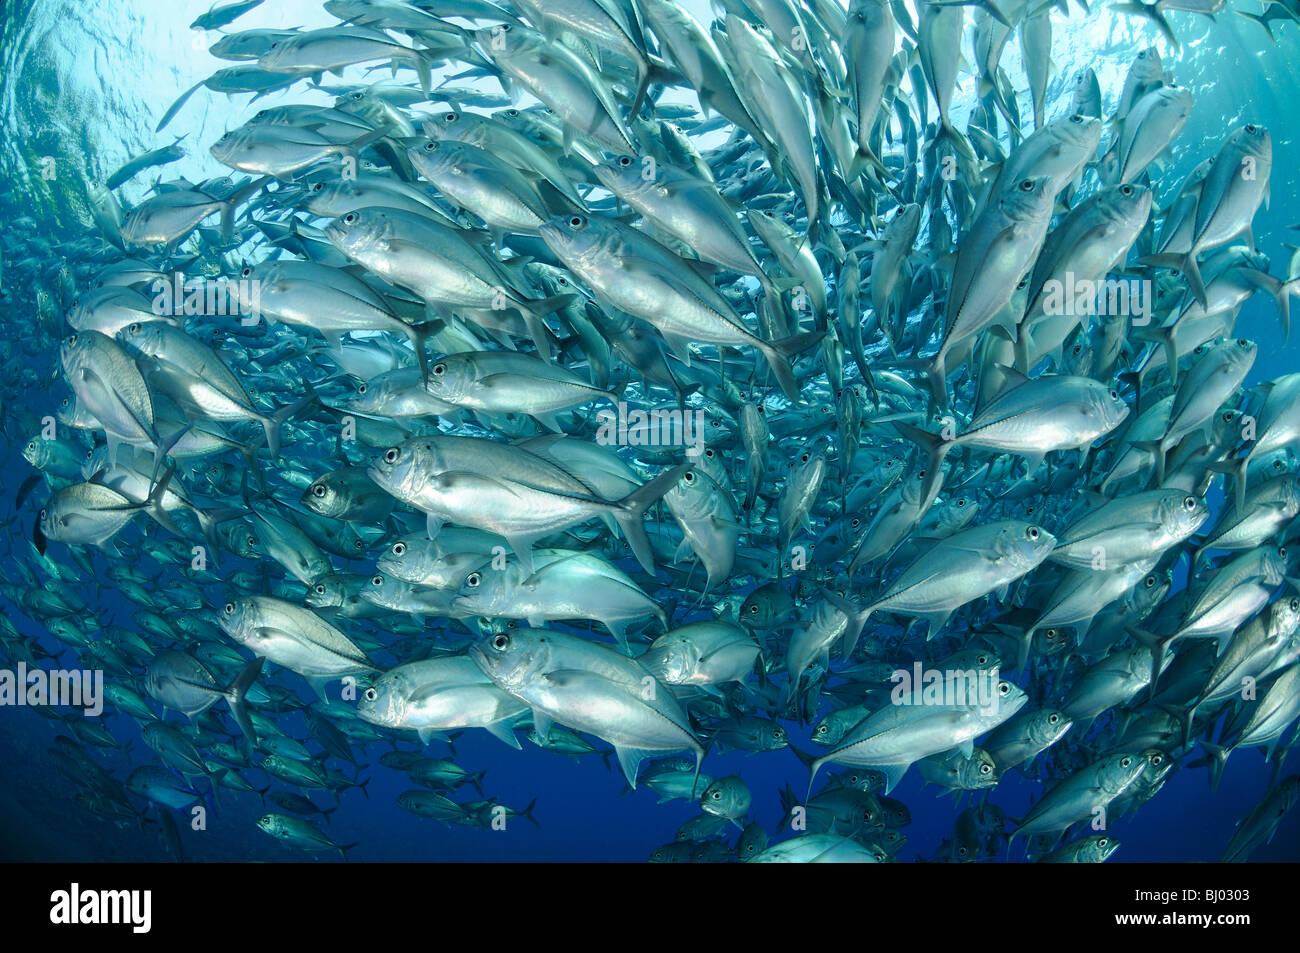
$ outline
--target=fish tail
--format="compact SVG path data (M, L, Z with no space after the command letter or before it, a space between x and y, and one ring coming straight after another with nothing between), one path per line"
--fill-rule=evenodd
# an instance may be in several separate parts
M246 694L260 673L265 661L264 657L258 657L248 663L227 689L224 694L233 716L249 747L256 745L257 737L246 706Z
M642 522L645 514L651 504L659 500L690 467L683 465L664 472L617 502L613 515L636 557L646 572L653 574L655 570L652 547Z
M949 440L902 421L893 421L892 425L901 436L916 444L927 457L924 502L920 511L924 512L937 495L942 485L943 479L942 464L947 455L956 444L954 440Z
M794 335L775 342L768 343L764 342L761 349L785 396L795 404L799 404L800 390L793 373L792 358L819 343L825 335L824 329Z
M1213 744L1208 741L1202 741L1201 745L1209 757L1210 780L1211 792L1217 790L1227 758L1231 751L1233 746L1222 746Z
M203 536L208 545L211 559L214 565L218 563L220 544L215 532L216 526L221 523L244 515L245 510L237 508L223 508L207 511L194 507L190 509L198 522Z
M552 341L554 336L542 318L564 308L575 300L576 294L562 294L527 302L525 306L519 309L526 326L540 356L548 360L553 358Z
M279 458L281 448L283 424L292 419L308 407L320 401L319 397L313 392L296 402L260 419L265 432L268 451L274 460Z
M1257 288L1267 291L1274 299L1279 310L1279 316L1284 340L1289 339L1290 315L1289 299L1292 294L1300 294L1300 277L1284 282L1260 270L1252 268L1241 268L1238 273Z
M1180 271L1185 279L1196 301L1204 307L1208 305L1205 286L1195 254L1189 253L1161 253L1144 256L1138 259L1138 264L1174 269Z
M223 242L229 243L232 239L235 214L238 207L264 187L266 183L271 180L269 176L263 176L252 180L233 192L221 205L220 220L220 231Z

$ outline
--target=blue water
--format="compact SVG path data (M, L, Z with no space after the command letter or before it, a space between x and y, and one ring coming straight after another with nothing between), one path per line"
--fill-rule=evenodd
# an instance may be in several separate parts
M4 230L5 288L0 354L4 431L0 503L9 531L0 543L0 576L15 582L14 562L31 558L25 543L35 511L32 500L15 513L14 493L32 470L19 454L24 442L65 391L51 382L58 354L32 359L16 346L34 319L35 282L13 283L14 261L48 243L38 279L51 283L61 259L55 248L92 228L84 182L101 181L130 156L185 135L190 155L163 173L195 180L228 172L207 154L205 146L267 104L327 100L295 90L254 103L200 90L162 135L152 131L157 119L180 92L222 65L193 39L187 25L207 4L169 0L2 0L0 9L0 225ZM594 755L575 760L531 746L515 752L481 731L469 731L455 741L456 760L471 771L486 769L486 795L516 809L535 801L537 826L515 819L501 832L438 825L401 811L394 798L415 785L378 763L384 743L357 752L368 791L347 790L326 829L338 842L360 842L349 854L353 860L643 860L699 810L688 802L658 803L647 789L624 795L625 781ZM1300 213L1296 103L1300 101L1300 24L1281 23L1275 47L1260 28L1231 11L1255 8L1254 0L1232 0L1216 22L1181 12L1170 16L1184 47L1177 53L1144 21L1125 18L1101 5L1056 20L1049 102L1056 103L1076 68L1092 65L1099 77L1108 115L1134 52L1158 43L1167 69L1196 95L1194 112L1158 182L1162 204L1195 162L1213 153L1226 130L1246 121L1264 122L1272 130L1274 157L1271 203L1255 219L1254 236L1278 274L1285 270ZM47 754L63 725L28 708L0 708L0 858L28 860L162 860L168 857L156 827L88 815L72 798L76 790ZM1110 828L1122 845L1112 862L1217 860L1239 819L1267 791L1271 769L1256 750L1233 754L1218 791L1210 793L1206 770L1182 763L1153 802ZM223 791L206 831L181 830L187 860L286 860L306 857L266 838L253 823L264 811L258 796ZM704 769L715 777L738 773L755 793L754 813L774 841L783 839L778 791L787 783L801 793L808 775L789 750L755 754L709 752ZM912 771L893 794L912 809L903 861L932 856L960 810ZM1283 341L1272 301L1257 295L1243 309L1236 332L1260 343L1259 356L1246 385L1300 369L1300 333ZM109 712L101 720L125 750L88 748L92 757L120 779L152 758L131 718ZM114 590L101 555L79 588L99 624L132 627L136 606ZM238 22L239 28L320 26L333 22L315 3L270 1ZM1255 861L1300 861L1300 811L1293 811ZM1010 816L1019 816L1042 788L1010 773L989 797ZM0 608L18 629L75 666L75 651L54 639L19 606L5 599ZM157 176L152 172L137 177L119 193L127 203L139 201ZM1024 115L1028 99L1014 41L1003 64L1017 81ZM226 588L217 579L203 588L210 605L220 605ZM305 724L295 715L281 724L293 737L306 738ZM335 561L340 572L366 572L372 563ZM807 730L786 722L796 745L808 749ZM11 223L24 216L35 222L16 239ZM959 100L968 101L975 81L964 75ZM1297 771L1300 754L1292 753L1281 774ZM222 571L252 567L227 556ZM53 159L54 176L42 177L44 156ZM428 754L446 757L447 747L435 741ZM258 787L270 782L253 770L248 777ZM72 263L83 286L87 263ZM333 800L318 791L312 797L324 807Z

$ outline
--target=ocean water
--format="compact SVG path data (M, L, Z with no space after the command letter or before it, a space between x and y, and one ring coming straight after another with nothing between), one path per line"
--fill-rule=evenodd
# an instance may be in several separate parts
M0 545L1 613L48 654L43 667L96 667L88 651L50 632L50 614L23 602L29 574L44 580L28 541L50 488L41 483L14 504L32 470L21 449L69 393L60 373L57 326L34 348L41 289L62 301L60 267L80 292L108 257L78 256L99 243L73 243L96 234L91 191L132 156L179 141L185 158L138 175L116 192L124 208L145 200L159 177L197 181L229 174L207 147L260 109L285 103L331 103L333 96L301 86L257 100L199 89L162 133L154 125L179 94L227 63L206 52L217 34L188 27L207 5L181 0L0 0L0 320L0 407L3 413L0 501L8 531ZM642 861L700 810L693 801L662 802L644 787L630 793L616 762L591 754L573 758L540 749L523 737L519 752L481 731L468 730L453 741L456 763L483 776L484 798L521 810L532 802L535 824L512 817L503 831L439 824L402 811L395 798L416 785L377 759L394 744L382 740L355 749L366 789L346 789L323 831L349 849L349 860ZM1300 23L1275 23L1276 44L1240 11L1257 12L1256 0L1231 0L1214 20L1186 12L1168 14L1182 46L1175 51L1150 23L1097 4L1054 16L1048 116L1057 115L1069 100L1068 80L1082 67L1095 69L1103 95L1103 116L1110 115L1132 58L1147 45L1159 47L1167 72L1196 97L1192 116L1152 181L1162 208L1197 161L1214 153L1226 132L1247 121L1265 124L1273 135L1271 198L1254 218L1253 237L1277 276L1285 272L1300 219L1296 103L1300 101ZM78 712L0 706L0 857L9 860L172 860L152 809L133 796L137 817L111 817L86 806L84 786L50 752ZM1295 773L1300 762L1293 751L1279 770L1251 748L1234 752L1215 792L1196 749L1186 752L1155 800L1107 829L1122 845L1110 862L1218 860L1239 819L1269 790L1270 779ZM178 570L149 562L135 544L73 561L66 547L52 541L48 556L69 569L84 605L63 618L91 642L105 626L141 630L139 608L107 572L115 559L136 566L157 592L166 593ZM266 808L258 795L221 789L203 831L178 814L186 860L338 860L336 853L305 854L273 841L255 826ZM790 750L748 753L711 749L703 765L712 777L739 774L754 795L751 815L775 842L788 837L778 792L787 784L802 795L808 772ZM933 857L962 809L985 795L944 796L912 770L892 793L912 811L900 862ZM1272 299L1258 294L1243 305L1234 333L1260 345L1246 387L1300 370L1300 334L1283 339ZM157 758L143 741L137 721L109 706L99 722L116 746L79 743L88 758L120 781ZM338 22L316 3L269 0L228 29L322 27ZM176 610L213 621L230 588L228 573L280 568L227 555L209 576L194 579L207 605ZM1045 787L1010 771L987 799L1018 818ZM1254 861L1300 861L1300 812L1292 811ZM1015 41L1002 59L1026 115L1030 98ZM959 127L973 102L976 79L963 71L956 100ZM324 82L337 85L389 79L386 65L369 76L358 66ZM308 739L306 720L292 712L276 718L279 728L300 741ZM303 680L282 669L274 678L308 703L313 696ZM334 559L336 572L370 573L375 553L363 560ZM344 620L339 627L385 638L383 625ZM796 746L808 750L808 727L782 720ZM329 445L288 451L301 461L329 455ZM139 517L122 535L138 544L147 521ZM245 776L258 789L273 781L253 767ZM445 743L433 742L430 757L453 756ZM16 666L19 656L9 645L0 665ZM693 102L691 94L673 91L664 102ZM321 806L334 806L328 793L308 791ZM708 23L706 4L686 6ZM498 89L491 78L475 78L486 89ZM286 501L300 492L282 487Z

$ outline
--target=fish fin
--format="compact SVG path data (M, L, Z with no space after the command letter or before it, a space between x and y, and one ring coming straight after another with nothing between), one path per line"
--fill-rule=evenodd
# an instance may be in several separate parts
M1209 757L1210 781L1211 791L1217 790L1227 758L1233 749L1233 745L1225 747L1213 744L1208 741L1202 741L1201 745Z
M635 748L615 745L615 752L630 787L635 790L637 774L642 761L651 756L653 752Z
M257 737L246 706L246 694L260 674L265 662L265 657L259 657L249 662L226 690L224 694L237 725L250 747L256 744Z
M417 729L417 734L422 744L427 746L435 740L449 743L449 738L443 731L427 727Z
M884 774L886 781L884 792L887 796L901 779L910 766L910 763L881 766L877 768Z
M682 465L663 472L622 499L616 502L613 516L642 568L651 575L655 573L653 551L642 521L646 511L652 503L657 501L674 486L683 473L690 469L689 465Z
M327 685L335 679L328 677L314 677L304 676L305 679L319 698L323 701L328 702L328 698L326 690Z
M1180 271L1186 280L1189 288L1197 302L1204 307L1208 306L1205 286L1194 254L1161 253L1144 256L1138 259L1138 264L1175 269Z
M772 343L763 342L760 348L768 362L785 396L795 404L799 404L800 390L793 373L791 362L794 357L817 344L825 337L826 331L818 330L797 334Z
M485 730L504 743L516 749L523 750L517 737L512 730L513 718L507 718L482 726ZM536 724L536 715L534 719Z
M552 717L548 714L534 709L532 715L534 730L538 738L543 742L548 740L551 727L553 723Z

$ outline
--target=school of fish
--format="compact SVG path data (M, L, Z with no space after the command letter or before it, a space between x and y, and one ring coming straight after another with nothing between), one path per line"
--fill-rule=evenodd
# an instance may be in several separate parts
M62 725L52 755L88 812L113 820L154 819L179 854L178 816L224 789L267 803L259 830L301 852L346 856L314 795L363 789L363 767L408 775L399 808L436 823L485 827L535 810L498 804L453 743L465 731L605 762L632 787L698 803L700 813L649 858L658 861L882 862L903 859L909 808L890 793L908 771L969 801L933 860L1105 861L1121 845L1095 821L1139 811L1180 767L1218 779L1238 749L1264 749L1276 770L1220 859L1247 860L1300 798L1300 777L1280 770L1300 734L1300 371L1246 386L1260 347L1233 330L1245 301L1262 292L1287 335L1300 258L1280 269L1257 250L1251 225L1273 185L1294 190L1293 170L1273 170L1270 130L1247 116L1179 184L1164 181L1198 91L1176 83L1155 47L1133 58L1122 89L1104 89L1086 67L1048 102L1053 19L1074 15L1067 0L715 0L711 22L674 0L325 0L328 28L238 29L255 0L217 6L194 22L225 66L160 114L158 131L204 96L231 96L244 121L213 142L164 144L87 187L92 221L79 239L52 244L21 219L2 236L5 307L24 317L19 366L1 382L5 434L24 446L1 594L63 649L0 619L0 662L103 669L109 710L138 721L146 747L120 777L86 752L120 745L100 720L42 708ZM739 749L807 764L808 790L764 791L710 772L710 751ZM1218 14L1224 0L1119 4L1177 41L1166 14ZM1009 771L1036 783L1037 799L1021 818L998 808L997 782ZM229 172L198 183L168 176L168 165L198 149ZM1256 19L1280 43L1294 42L1295 5L1272 1ZM132 627L97 619L95 586L134 604ZM757 822L778 800L787 820L777 829ZM120 191L156 179L134 206Z

